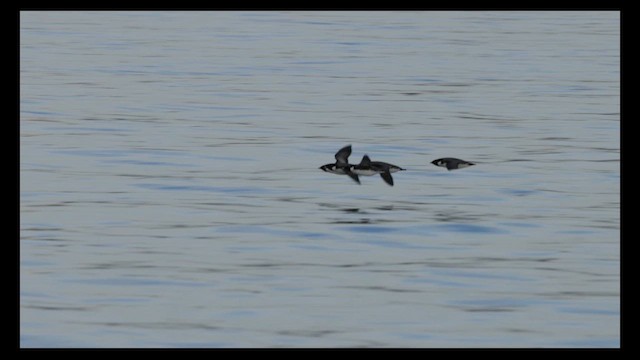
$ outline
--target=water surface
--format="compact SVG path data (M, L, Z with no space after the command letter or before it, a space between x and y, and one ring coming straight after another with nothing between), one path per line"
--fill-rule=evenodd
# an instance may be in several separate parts
M620 343L620 101L619 12L31 12L20 13L20 330L22 347L618 347ZM365 155L409 169L394 175L395 187L388 186L377 176L361 178L363 184L318 170L345 144L353 144L352 163ZM450 173L429 163L446 155L472 161L478 165Z

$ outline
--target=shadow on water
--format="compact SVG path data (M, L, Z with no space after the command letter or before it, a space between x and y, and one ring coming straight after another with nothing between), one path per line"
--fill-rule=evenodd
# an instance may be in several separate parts
M334 216L328 218L326 222L333 224L370 224L391 223L396 222L401 223L401 220L383 217L381 212L388 212L394 210L394 205L372 207L369 211L361 207L353 207L349 205L345 205L326 203L319 203L318 205L322 208L331 210L338 218Z

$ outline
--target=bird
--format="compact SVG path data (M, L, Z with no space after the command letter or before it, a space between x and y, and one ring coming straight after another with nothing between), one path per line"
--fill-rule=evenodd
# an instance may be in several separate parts
M371 161L368 155L364 155L361 162L357 165L353 165L350 169L350 171L357 175L371 176L379 173L382 178L388 185L393 186L394 182L391 173L406 170L396 165L390 164L385 162L375 161Z
M360 181L358 175L352 172L352 169L355 165L348 163L348 158L352 151L351 145L347 145L339 150L335 155L336 162L334 163L322 165L319 169L329 173L343 175L347 175L357 183L360 184Z
M471 166L476 164L460 159L447 157L448 158L442 158L434 160L431 163L437 166L442 167L446 167L450 171L455 169L459 169Z

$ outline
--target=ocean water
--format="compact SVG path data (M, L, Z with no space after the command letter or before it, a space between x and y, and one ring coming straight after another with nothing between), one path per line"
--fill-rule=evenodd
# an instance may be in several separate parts
M26 11L20 13L20 347L620 347L620 12L487 11L431 12L138 12ZM333 161L336 150L352 143L351 162L357 163L364 154L408 169L394 174L395 186L387 186L379 176L361 177L362 184L317 168ZM460 157L477 165L452 172L429 163L438 157Z

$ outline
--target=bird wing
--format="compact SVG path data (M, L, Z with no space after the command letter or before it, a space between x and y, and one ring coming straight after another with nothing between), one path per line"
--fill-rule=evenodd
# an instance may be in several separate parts
M352 152L351 145L347 145L339 150L335 155L335 157L338 163L343 164L347 164L348 162L348 158Z
M389 171L385 171L385 172L380 173L381 176L384 181L391 186L395 185L394 184L394 182L390 172Z

